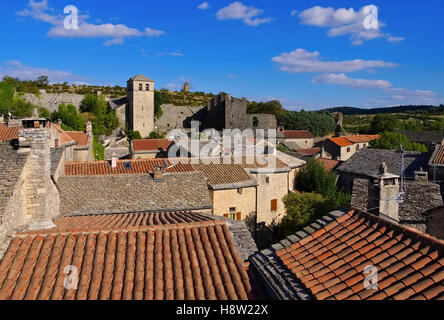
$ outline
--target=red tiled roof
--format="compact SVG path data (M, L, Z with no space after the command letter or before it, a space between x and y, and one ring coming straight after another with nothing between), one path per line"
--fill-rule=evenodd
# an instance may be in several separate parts
M305 130L285 130L281 132L283 134L285 138L290 139L309 139L314 138L312 134L309 131Z
M120 174L125 174L134 173L138 174L143 173L152 173L156 165L163 165L165 160L169 168L165 171L170 172L186 172L195 171L192 165L187 163L181 163L180 159L175 160L161 159L134 159L130 160L118 160L116 168L112 168L110 162L106 161L94 161L72 162L65 162L65 175L71 176L72 175L97 175ZM131 163L131 169L125 169L125 163Z
M343 147L353 145L353 143L349 141L349 140L344 137L337 137L333 138L329 138L330 142L331 141L337 145L341 147Z
M399 226L367 213L357 211L353 211L340 217L301 240L283 249L275 252L281 261L304 285L311 294L319 300L330 299L338 300L367 299L372 300L393 299L397 300L412 299L444 299L444 242L413 229ZM364 269L368 266L375 266L378 272L378 289L365 290L364 285Z
M302 154L310 155L313 155L321 152L321 148L319 147L314 147L316 148L304 149L299 149L295 151Z
M335 169L340 163L340 161L336 160L321 158L317 159L317 161L321 163L324 167L325 169L329 171Z
M438 164L444 165L444 145L442 145L438 150L435 157L431 163Z
M76 141L78 146L87 146L88 144L88 137L84 132L74 131L66 131L66 132L70 137Z
M59 124L52 124L52 125L56 130L60 132L60 144L62 144L62 145L66 143L76 141L64 130L63 130Z
M357 143L370 142L372 141L380 138L380 135L351 135L349 136L345 136L346 139L353 143Z
M157 151L160 149L165 150L169 149L167 148L174 142L167 139L139 139L137 140L133 140L133 146L135 151Z
M14 139L18 139L18 137L19 131L21 127L13 127L1 126L0 129L0 141L6 142L4 141L10 141Z
M251 289L248 276L225 221L208 220L204 221L175 224L142 226L131 228L115 228L110 230L59 232L43 232L39 234L24 234L14 236L0 264L0 299L63 300L120 300L161 300L175 299L179 300L240 299L247 299ZM77 267L79 281L77 289L65 289L64 285L66 265Z

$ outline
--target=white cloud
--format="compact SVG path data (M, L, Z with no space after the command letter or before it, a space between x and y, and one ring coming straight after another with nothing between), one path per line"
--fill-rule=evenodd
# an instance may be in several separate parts
M307 25L321 27L330 28L326 34L330 37L349 35L352 45L360 45L365 41L380 38L386 38L387 41L392 42L399 42L405 39L401 37L394 37L388 34L384 34L381 29L386 24L383 22L378 20L378 29L373 30L369 30L364 27L364 21L366 17L363 6L359 11L352 8L347 9L343 8L335 9L331 7L326 7L316 6L305 10L300 13L299 17L302 24Z
M250 26L257 26L263 23L269 23L272 19L268 17L262 18L257 17L262 14L263 10L253 7L243 5L241 2L236 1L225 7L219 10L216 15L219 20L242 20L246 24Z
M79 21L78 29L65 29L64 24L64 16L60 14L55 14L53 9L48 7L48 2L45 0L38 2L30 0L28 7L17 13L17 15L24 17L30 17L36 20L46 22L52 25L52 28L48 31L47 35L51 37L60 38L110 38L104 42L104 45L113 45L122 44L126 38L133 37L140 37L144 36L149 37L158 37L165 34L165 31L146 27L144 31L129 27L123 24L113 24L109 23L99 24L86 23L87 15L79 15Z
M197 8L201 10L205 10L209 8L209 6L208 2L204 2L200 4L200 6L199 4Z
M4 62L0 72L0 79L7 75L8 76L14 77L18 78L22 80L36 80L39 76L46 75L51 82L77 82L83 79L83 77L77 75L67 71L53 70L48 69L44 68L32 67L24 65L19 61L8 61Z
M355 88L374 89L382 90L387 95L387 99L386 103L389 105L398 104L433 104L438 103L438 99L435 98L435 92L428 90L411 90L403 88L394 88L390 82L385 80L374 80L351 78L343 74L326 74L315 77L312 83L324 83Z
M371 68L392 68L397 66L397 64L378 60L360 60L360 59L341 61L321 61L319 58L319 51L311 52L300 48L288 53L283 53L271 59L278 64L281 71L293 73L323 72L334 73L346 73Z
M349 87L358 88L367 88L382 89L386 89L392 87L392 85L389 81L383 80L372 80L351 78L346 75L342 73L340 74L325 74L318 76L313 79L313 83L320 83L335 84Z
M293 16L298 15L296 14L300 11L296 10L292 10L290 13L292 17Z

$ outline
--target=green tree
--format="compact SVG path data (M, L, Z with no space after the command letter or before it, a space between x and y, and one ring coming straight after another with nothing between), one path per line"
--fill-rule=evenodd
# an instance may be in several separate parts
M414 142L410 142L405 135L400 133L394 132L385 131L380 137L382 138L372 141L370 145L372 149L378 149L399 150L402 144L403 149L409 151L427 152L427 147L422 144Z
M154 94L154 114L157 119L158 119L163 115L163 111L161 107L161 106L163 102L163 96L161 92L157 91L155 91Z
M373 119L370 125L370 131L375 134L384 132L385 131L389 131L402 130L403 126L401 120L396 116L392 114L377 114Z
M57 110L52 113L51 118L56 121L59 119L62 120L63 124L71 128L75 131L81 131L85 130L85 126L86 122L84 118L80 115L74 105L70 104L66 105L65 103L62 103Z
M298 173L296 181L296 186L300 191L307 192L314 192L322 195L325 197L329 198L334 196L336 192L337 188L336 186L337 176L333 171L327 171L322 164L315 159L311 157L307 162L305 167Z
M38 110L39 116L43 118L50 119L51 119L51 114L49 110L48 109L43 107L39 107Z
M286 112L280 102L276 100L271 100L273 101L263 102L250 102L247 107L247 112L250 114L272 114L276 116L276 119L279 119L280 116Z
M163 139L165 138L165 134L163 132L157 131L153 131L149 134L148 139Z
M39 76L36 81L38 87L43 88L48 86L49 84L49 80L48 76L42 75L43 76Z
M279 119L279 124L287 130L306 130L310 131L313 135L318 136L324 136L335 131L336 127L336 123L332 115L326 112L309 112L303 111L297 112L293 111L289 111L281 115Z
M284 237L288 236L298 231L316 220L327 213L336 209L336 205L332 200L325 198L320 194L316 193L304 193L300 194L294 193L290 193L284 197L283 200L286 210L286 215L283 219L281 225L281 230Z

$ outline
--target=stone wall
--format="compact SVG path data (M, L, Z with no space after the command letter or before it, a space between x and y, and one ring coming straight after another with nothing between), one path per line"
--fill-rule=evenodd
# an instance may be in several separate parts
M37 96L31 93L25 93L23 96L24 99L34 105L47 108L51 112L56 111L60 104L64 103L69 104L73 104L78 110L81 102L86 95L75 94L69 93L41 93Z
M177 106L169 104L162 104L163 116L155 120L155 126L158 130L166 132L173 129L190 128L192 119L200 122L204 121L202 114L206 112L206 106L200 106L196 107L192 106Z
M255 187L250 187L246 188L242 188L241 194L239 194L237 189L219 190L210 190L210 195L212 199L213 207L213 214L220 216L230 213L230 208L235 208L235 213L240 212L242 220L251 213L256 211L256 192Z
M431 235L440 239L444 239L444 208L437 208L439 209L431 210L427 215L427 228L426 232Z

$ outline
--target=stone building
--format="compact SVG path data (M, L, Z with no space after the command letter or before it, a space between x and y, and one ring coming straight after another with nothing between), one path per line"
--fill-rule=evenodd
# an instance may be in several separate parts
M116 113L122 128L126 126L133 131L139 131L142 137L147 137L154 129L154 81L146 76L140 74L130 78L127 82L127 95L128 96L108 101L110 106Z
M444 139L443 139L440 145L437 145L431 156L428 164L429 166L429 178L434 181L443 185L444 187ZM444 190L443 193L444 195Z
M277 129L277 121L275 115L265 114L247 114L247 107L248 101L244 98L241 99L232 97L232 96L226 93L222 92L208 102L205 118L204 125L205 128L213 128L219 131L226 129L238 129L242 130L249 129Z
M330 138L324 140L321 153L321 158L329 158L340 161L346 161L351 158L354 154L360 150L365 149L369 147L371 141L381 138L379 135L352 135L350 136L345 136Z
M313 148L314 142L314 137L309 131L305 130L281 130L282 136L278 140L278 142L282 143L291 149L296 150L304 150Z

